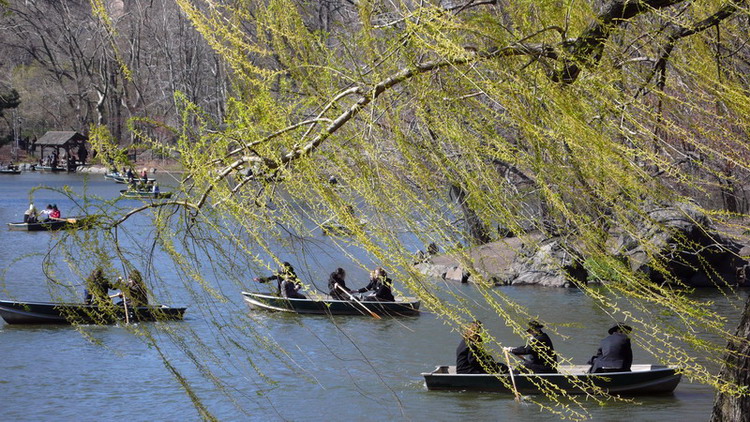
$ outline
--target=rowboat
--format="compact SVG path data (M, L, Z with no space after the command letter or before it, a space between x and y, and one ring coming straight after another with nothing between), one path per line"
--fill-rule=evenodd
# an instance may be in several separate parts
M128 184L128 177L124 176L119 173L106 173L104 177L108 180L112 180L120 184ZM137 183L142 183L143 179L139 177L134 177L133 180ZM153 178L147 178L146 181L147 184L153 183L156 180Z
M34 169L38 171L46 171L57 172L66 171L66 169L63 165L63 167L59 166L39 165L36 165L35 164Z
M172 196L172 192L162 192L140 191L124 190L120 190L121 196L126 198L137 199L145 198L158 199L170 198Z
M111 324L125 320L125 307L114 304L104 307L74 303L23 302L0 300L0 316L9 324ZM128 307L128 321L135 322L170 320L178 320L183 319L186 308L174 308L163 305Z
M16 174L21 174L21 170L17 168L2 168L4 169L0 169L0 174L13 174L18 175Z
M251 292L242 292L244 300L251 309L260 309L264 310L304 314L349 315L359 315L370 316L371 312L379 315L402 316L419 315L420 301L413 298L401 298L402 300L393 302L360 300L356 301L339 300L333 299L329 296L324 296L308 299L287 298L273 295Z
M439 366L431 372L422 373L428 390L462 390L489 391L513 394L513 381L515 381L515 387L520 394L542 394L540 387L557 388L565 391L570 394L579 394L596 393L595 386L610 394L635 395L672 393L681 380L681 374L676 366L639 364L631 365L631 372L617 372L597 374L588 373L589 365L560 365L558 369L559 373L549 374L526 374L514 372L512 380L510 374L456 374L456 366Z
M70 217L68 218L64 218L49 220L42 222L27 223L19 222L7 223L10 231L50 231L67 229L82 228L86 227L90 224L86 224L88 217Z

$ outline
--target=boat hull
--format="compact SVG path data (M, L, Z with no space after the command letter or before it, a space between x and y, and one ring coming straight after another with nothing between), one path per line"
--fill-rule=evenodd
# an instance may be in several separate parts
M139 191L135 192L126 190L120 190L121 196L132 199L164 199L172 197L172 192L153 193L155 192L145 192Z
M633 365L631 372L620 372L600 374L590 374L585 372L590 366L575 365L561 366L558 374L524 374L514 373L515 387L520 394L544 394L539 386L544 386L546 381L569 394L588 394L597 392L597 387L610 394L629 395L641 395L664 394L673 392L682 378L676 367L657 365ZM422 373L428 390L456 390L487 391L513 394L512 380L509 374L455 374L455 366L438 366L433 372Z
M242 292L245 301L251 309L260 309L271 311L286 312L304 314L333 315L350 315L371 316L370 312L380 315L397 316L411 316L418 315L420 303L418 300L390 302L372 301L362 301L358 302L332 299L328 298L318 300L308 299L291 299L259 293Z
M69 229L82 228L87 225L83 221L87 221L85 217L71 217L64 219L47 221L43 222L29 223L18 222L12 223L7 223L9 230L14 231L51 231Z
M113 304L106 307L71 303L21 302L0 300L0 316L9 324L111 324L126 320L124 307ZM133 322L172 320L182 320L186 308L172 308L163 306L144 306L128 308L128 321Z

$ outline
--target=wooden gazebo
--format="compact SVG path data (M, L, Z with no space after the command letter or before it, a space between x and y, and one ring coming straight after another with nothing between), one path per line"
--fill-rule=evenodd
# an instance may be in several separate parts
M88 138L80 133L72 131L49 131L35 142L35 147L39 149L40 167L55 170L60 170L75 171L77 164L85 164L88 154L85 144ZM45 155L45 150L49 151L50 149L53 151Z

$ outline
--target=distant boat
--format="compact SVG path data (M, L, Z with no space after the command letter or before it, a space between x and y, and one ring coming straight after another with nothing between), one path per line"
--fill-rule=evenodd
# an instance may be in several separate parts
M592 383L610 394L635 395L672 393L680 382L681 376L676 366L640 364L631 366L632 371L595 374L587 373L590 365L562 365L558 367L559 373L549 374L526 374L514 372L513 378L508 374L457 374L455 366L439 366L432 372L422 373L428 390L459 390L488 391L513 394L513 380L518 394L542 394L541 387L545 386L544 379L553 385L552 389L559 389L571 394L586 394L593 392L585 386Z
M35 165L33 169L40 171L46 171L57 172L66 171L66 168L58 166L39 165Z
M89 305L73 303L23 302L0 300L0 316L9 324L68 324L72 323L85 324L110 324L126 320L124 306L113 304L105 309L96 305ZM163 305L128 307L128 321L135 322L170 320L178 320L183 319L186 308L174 308Z
M120 178L125 178L118 172L108 172L104 174L105 181L106 180L116 180Z
M257 309L304 314L351 315L357 315L370 316L370 312L380 315L401 316L410 316L419 314L420 301L413 298L402 298L406 300L392 302L380 301L368 301L362 300L358 301L338 300L326 296L319 298L302 299L286 298L262 293L242 292L245 301L250 308Z
M140 191L124 190L120 190L120 195L127 198L138 199L147 198L156 199L163 199L172 197L172 192L162 192Z
M11 168L12 167L5 167L7 168L0 169L0 174L21 174L21 170L19 168L15 167Z
M7 223L10 231L50 231L68 229L86 228L90 225L89 217L70 217L68 218L64 218L48 220L43 222L24 223L24 222Z

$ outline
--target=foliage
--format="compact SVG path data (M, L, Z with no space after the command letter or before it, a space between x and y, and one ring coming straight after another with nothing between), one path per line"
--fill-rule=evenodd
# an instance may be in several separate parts
M707 210L715 206L718 192L734 195L734 186L747 177L750 104L748 97L746 28L747 2L611 1L597 12L586 2L467 2L444 8L434 2L346 2L323 24L308 13L309 3L284 0L225 2L179 0L180 7L230 69L234 92L221 125L187 96L176 96L181 116L173 151L186 170L180 200L136 210L154 212L154 242L164 249L197 295L220 296L201 273L201 251L210 256L216 273L244 264L254 269L278 266L291 238L303 238L332 219L352 234L337 240L343 252L354 246L365 249L373 261L395 273L403 291L418 296L427 307L456 329L475 318L472 305L457 298L448 305L412 266L412 243L402 235L411 232L421 244L433 243L454 254L470 269L472 240L459 223L465 210L450 201L449 188L457 185L465 194L465 204L483 226L563 235L591 273L610 282L601 288L583 287L590 298L614 318L637 326L635 340L664 363L683 365L688 378L713 385L719 391L742 394L741 386L713 374L698 356L717 362L725 347L697 339L692 332L711 332L723 339L734 339L723 319L678 287L655 284L612 259L606 244L609 227L632 233L648 219L643 209L649 203L675 203L690 195L702 199ZM477 285L487 305L520 335L532 314L480 279ZM580 401L550 390L559 399L546 409L576 420L587 416ZM111 224L118 231L132 215L131 211ZM736 215L737 209L714 214L719 221ZM679 323L665 324L664 314L679 315ZM273 350L266 338L256 337L257 345ZM487 339L489 347L500 347L498 339Z

